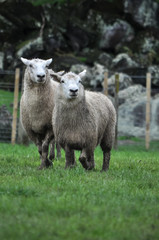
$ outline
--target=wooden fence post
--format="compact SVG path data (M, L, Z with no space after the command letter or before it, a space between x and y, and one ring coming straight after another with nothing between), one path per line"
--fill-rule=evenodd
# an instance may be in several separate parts
M146 149L148 150L150 146L150 108L151 92L151 73L147 73L146 78L146 90L147 94L146 109L146 128L145 143Z
M104 93L107 97L108 96L108 71L104 73Z
M14 97L13 112L12 128L11 144L12 143L14 146L16 139L16 132L17 120L18 104L19 87L20 73L20 69L18 68L16 68L15 74L15 78L14 93Z
M118 103L119 105L118 100L119 85L119 73L116 73L115 76L115 97L114 95L115 101L116 116L116 121L115 136L114 149L116 149L117 151L118 145L118 138L117 140L118 136Z

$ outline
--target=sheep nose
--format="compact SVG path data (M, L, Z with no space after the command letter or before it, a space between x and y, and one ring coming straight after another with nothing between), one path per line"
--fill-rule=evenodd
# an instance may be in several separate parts
M78 91L78 89L70 89L70 92L73 93L77 93Z
M38 74L37 77L42 79L43 78L46 76L43 74L39 75L41 74Z

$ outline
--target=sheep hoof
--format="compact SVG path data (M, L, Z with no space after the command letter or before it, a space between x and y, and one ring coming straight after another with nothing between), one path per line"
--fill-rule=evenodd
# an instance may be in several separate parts
M77 166L77 163L75 162L72 164L67 164L65 165L65 169L69 169L73 168Z
M53 166L53 165L52 161L51 161L47 159L47 161L45 163L45 167L48 168Z
M89 167L87 161L86 157L82 156L80 156L79 160L83 167L83 169L84 167L87 171Z
M108 168L102 168L103 169L99 172L103 173L101 172L107 172L108 170Z
M41 164L38 168L38 170L40 170L48 168L53 166L53 165L52 161L51 161L47 159L48 160L44 163L45 162L41 163Z

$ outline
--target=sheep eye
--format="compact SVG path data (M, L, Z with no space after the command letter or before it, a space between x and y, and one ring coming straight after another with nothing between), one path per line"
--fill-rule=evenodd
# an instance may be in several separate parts
M79 83L82 83L81 79L80 81L79 79Z
M33 68L33 65L31 64L30 63L29 67Z
M64 83L64 80L61 80L61 83Z

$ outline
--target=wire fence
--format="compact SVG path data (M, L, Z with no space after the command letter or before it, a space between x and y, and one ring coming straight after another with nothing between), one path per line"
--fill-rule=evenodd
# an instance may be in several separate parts
M103 91L105 95L110 95L110 91L112 96L111 98L115 106L117 113L118 123L116 127L116 133L115 148L117 148L118 142L117 140L119 136L126 134L131 136L131 135L139 137L145 137L145 145L147 149L149 149L151 136L153 135L153 131L155 132L154 134L159 140L159 95L157 98L157 94L159 94L159 88L151 88L152 84L153 76L149 73L144 76L128 75L131 79L138 79L138 83L140 79L145 81L145 87L147 87L143 90L142 99L144 100L137 104L138 99L134 100L133 106L131 110L131 105L122 109L123 104L125 104L125 99L128 100L132 98L133 92L128 93L124 92L125 87L121 88L122 84L126 83L121 83L120 74L110 71L104 73L103 80ZM21 137L22 133L22 129L21 125L19 121L19 104L21 95L22 81L20 74L20 70L16 69L16 71L4 71L0 70L0 136L0 142L12 142L13 145L18 139L22 139ZM113 74L115 79L113 85L113 95L110 89L109 80ZM133 113L133 125L131 129L132 115ZM5 78L5 81L1 80ZM121 120L123 122L121 125Z

